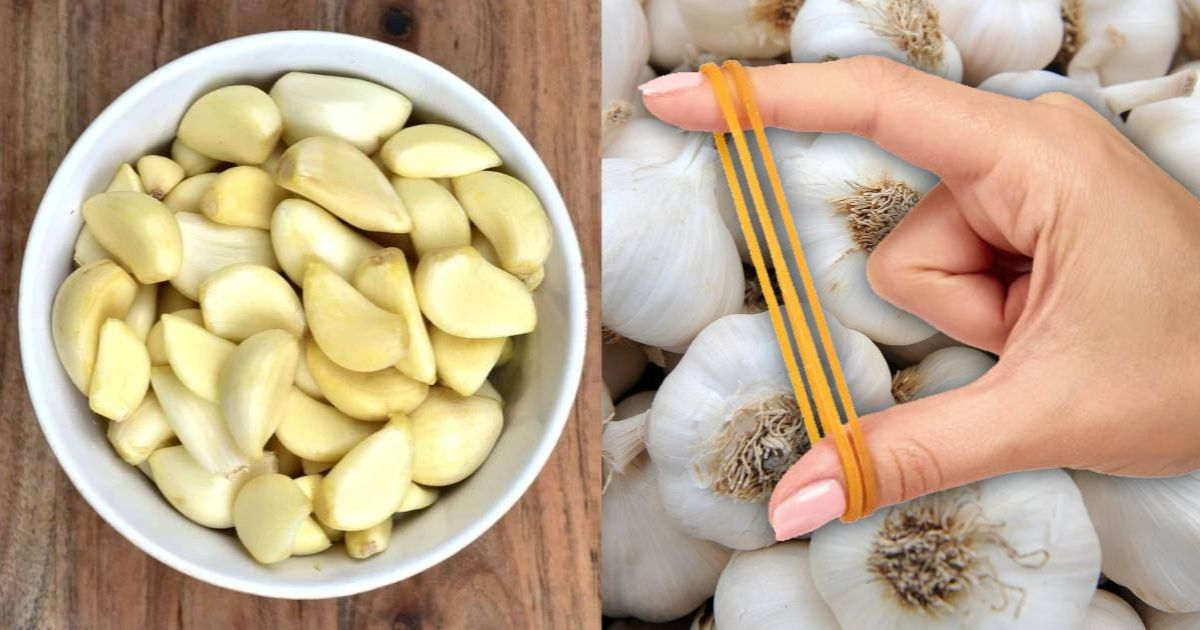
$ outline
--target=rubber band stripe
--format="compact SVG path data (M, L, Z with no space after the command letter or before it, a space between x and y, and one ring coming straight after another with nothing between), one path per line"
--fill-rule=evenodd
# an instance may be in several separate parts
M833 435L847 482L848 504L844 520L857 518L862 512L862 481L854 452L843 432L816 349L785 260L768 212L744 135L724 75L711 63L700 69L709 79L736 146L770 253L783 288L783 295L789 321L796 339L818 410L816 420L820 428ZM749 215L732 160L722 134L714 135L739 216L739 222L746 239L772 315L772 320L798 401L807 405L807 396L798 373L791 343L774 298L774 288L762 260L761 249L749 219ZM820 433L808 422L806 413L806 427L814 444L820 439ZM802 266L804 261L801 257L797 262Z
M825 317L813 279L805 261L803 247L797 236L775 162L766 137L762 120L747 73L739 63L729 60L723 67L734 77L734 81L761 150L769 179L791 248L797 259L802 283L812 309L816 326L850 430L850 438L862 475L864 494L864 503L860 517L870 515L877 507L877 488L874 468L861 427Z

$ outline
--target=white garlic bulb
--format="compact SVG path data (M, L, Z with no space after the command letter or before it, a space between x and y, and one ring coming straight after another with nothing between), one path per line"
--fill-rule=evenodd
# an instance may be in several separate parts
M649 59L650 41L645 16L638 0L603 0L601 8L602 30L602 70L601 105L602 144L607 142L616 131L633 115L634 105L631 99L638 85L637 78Z
M900 370L893 378L892 393L897 402L902 403L931 396L964 386L976 380L993 367L997 361L992 356L974 348L962 346L955 346L941 349L931 353L916 365Z
M903 161L862 138L841 134L827 134L818 137L799 159L780 161L780 172L793 221L824 308L832 313L847 327L860 332L879 343L901 346L931 337L936 331L925 322L883 300L870 287L866 274L867 258L876 246L937 181L935 176Z
M791 30L791 57L796 62L818 62L864 55L882 56L954 81L962 81L963 63L958 47L944 33L939 23L939 13L931 0L806 0L797 14Z
M743 300L744 278L736 247L717 210L715 153L704 136L695 134L688 145L673 161L661 164L645 164L634 160L602 159L602 323L616 334L646 345L669 349L685 347L702 328L723 315L738 312Z
M1098 589L1089 605L1083 621L1083 630L1145 630L1145 626L1134 608L1119 596L1109 591Z
M1064 36L1060 56L1067 64L1067 75L1094 86L1107 85L1161 76L1169 68L1179 42L1180 18L1176 0L1139 0L1135 3L1124 0L1063 0Z
M1200 627L1200 613L1177 614L1169 613L1148 607L1144 607L1141 611L1146 630L1195 630Z
M680 617L692 611L714 592L719 575L729 558L730 551L714 543L690 538L679 529L662 507L656 482L654 465L642 452L612 474L602 495L601 530L601 600L604 615L616 617L632 616L648 621L664 621ZM605 437L616 431L632 433L624 424L645 422L645 414L640 414L631 418L612 422L605 426Z
M903 368L908 367L916 364L933 352L945 348L960 346L961 344L943 333L939 332L929 338L910 344L895 346L879 344L880 350L892 366Z
M1115 117L1095 88L1077 80L1045 70L1032 70L1028 71L999 73L988 78L978 85L979 89L1025 100L1032 100L1047 93L1056 92L1065 93L1080 99L1096 111L1120 126L1122 121Z
M640 379L648 364L648 358L641 345L621 339L603 343L602 354L602 378L611 395L620 398Z
M654 118L635 118L628 121L622 129L617 132L603 151L603 157L610 159L629 159L645 164L659 164L670 161L677 157L697 134L690 134Z
M788 51L790 30L798 8L803 3L799 0L677 0L679 11L694 46L702 53L711 53L720 59L733 58L764 59L775 57Z
M1196 168L1196 139L1200 134L1200 95L1184 98L1173 98L1136 107L1129 113L1125 127L1127 136L1144 152L1170 175L1195 195L1200 196L1200 169Z
M1063 37L1063 25L1060 0L932 0L938 9L941 26L959 50L962 57L964 82L974 86L988 77L1001 72L1010 71L1037 70L1048 65L1058 53Z
M817 592L810 569L809 541L796 540L781 543L759 550L735 552L722 573L714 597L714 619L719 630L786 630L790 629L835 630L839 627L832 611Z
M1065 472L1053 469L1012 474L918 498L849 524L833 523L814 531L811 542L811 565L815 585L844 628L886 628L890 630L991 629L1054 630L1079 627L1095 591L1100 565L1100 547L1077 488Z
M1200 612L1200 517L1200 471L1172 478L1123 478L1076 470L1074 475L1100 539L1103 555L1103 571L1108 578L1128 588L1142 600L1154 607L1169 612Z
M686 62L688 58L695 56L696 52L679 8L679 0L646 0L644 8L650 35L650 62L655 66L666 69L676 67Z
M689 535L713 541L734 549L758 549L776 542L768 517L767 502L775 485L791 465L809 448L809 441L768 312L754 315L731 315L714 322L695 339L676 368L666 377L654 399L646 447L658 470L664 506ZM854 405L860 415L893 406L888 368L880 352L865 336L843 328L832 316L826 319Z

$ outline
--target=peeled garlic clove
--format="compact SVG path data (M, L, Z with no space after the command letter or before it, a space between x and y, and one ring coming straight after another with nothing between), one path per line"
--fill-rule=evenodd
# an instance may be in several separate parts
M412 103L398 92L374 83L355 78L298 72L290 72L277 80L269 93L278 106L284 122L284 141L291 144L312 136L331 136L348 142L367 155L374 153L384 140L403 127L412 110Z
M189 147L176 137L171 146L171 158L183 168L186 177L190 178L199 174L208 173L216 169L220 162L202 154Z
M145 341L155 321L157 314L157 300L158 292L157 285L139 285L135 298L124 319L129 326L141 341Z
M435 327L429 334L437 364L439 381L461 395L468 396L474 395L485 381L488 375L499 359L507 338L493 338L471 339L453 336Z
M409 341L407 354L395 365L403 374L425 384L433 384L436 379L436 368L434 355L423 316L417 301L405 254L397 248L381 249L362 262L353 276L354 287L375 304L384 309L400 315L404 318Z
M285 403L282 422L276 427L275 435L283 446L304 460L319 462L330 462L337 461L364 439L379 429L379 425L356 420L323 403L310 398L297 389L291 388Z
M498 367L505 365L513 358L514 352L514 343L511 337L506 339L499 358L496 363L497 368Z
M237 166L220 173L204 194L201 204L201 211L210 219L221 224L269 229L273 212L278 203L287 197L287 192L275 184L272 175L258 166Z
M405 177L431 178L456 177L501 165L501 159L491 147L475 136L457 128L439 124L422 124L402 129L390 138L381 149L381 157L391 171Z
M220 337L238 342L264 330L279 329L286 331L296 338L302 337L306 329L303 307L292 285L277 272L264 266L250 263L230 265L211 275L200 285L198 295L206 327Z
M185 173L183 167L171 159L166 157L154 155L147 155L137 160L137 171L140 177L145 193L160 201L177 185L184 179Z
M325 472L333 468L333 466L338 462L323 462L306 459L301 459L302 471L305 475L313 475Z
M132 166L127 163L123 163L117 170L112 180L106 189L106 192L145 192L141 179Z
M197 299L200 284L211 275L229 265L239 263L255 263L273 269L279 269L272 246L272 237L267 231L251 228L220 225L199 214L180 213L175 216L182 236L184 256L178 275L171 279L171 284L189 299Z
M428 488L414 483L410 485L397 511L400 513L414 511L426 508L434 503L440 495L440 490L437 488Z
M253 460L261 457L264 446L282 420L286 402L293 383L298 357L298 348L295 338L284 330L265 330L243 341L224 362L219 375L220 409L237 446Z
M530 332L536 326L537 315L531 295L519 279L487 263L479 253L469 246L433 252L422 258L414 275L416 295L422 312L433 325L453 335L471 338L505 337Z
M526 277L539 271L549 254L552 242L551 227L548 217L539 200L532 190L520 180L499 172L485 171L453 179L454 192L471 221L495 248L503 269L519 277Z
M295 377L295 386L308 396L319 401L324 401L325 397L314 377L308 365L306 354L308 353L304 350L304 345L302 345L297 364L297 371ZM308 343L302 340L301 344Z
M84 265L70 274L59 288L52 308L51 331L57 354L70 379L81 392L89 392L99 343L100 329L106 319L125 317L136 296L137 283L113 261L105 259Z
M285 151L276 168L276 181L280 186L312 200L350 224L361 229L388 232L408 232L412 227L411 220L399 197L386 178L366 155L345 141L329 137L316 136L301 140Z
M278 472L291 477L302 474L301 459L296 455L290 451L279 441L277 437L273 436L267 443L266 450L273 453L278 463Z
M305 313L314 339L328 357L341 366L354 371L371 372L394 366L407 353L408 337L407 324L401 316L378 307L323 263L315 262L309 265L303 284L303 301Z
M273 458L264 458L233 478L211 473L198 463L183 446L173 446L156 450L148 459L152 478L162 494L177 511L198 524L215 529L224 529L234 526L233 507L239 490L250 480L258 476L275 473L275 462Z
M369 528L362 530L345 532L345 545L347 553L350 557L358 559L365 559L384 551L389 546L393 528L393 521L390 516L381 522Z
M257 165L268 173L274 178L276 175L278 163L287 147L281 143L273 147L271 154L261 163Z
M329 359L316 343L310 340L307 344L306 359L312 374L321 391L333 406L350 417L365 421L384 421L392 414L410 412L422 403L429 390L429 386L409 378L391 367L373 372L358 372L345 369ZM313 459L325 459L314 455Z
M411 237L415 252L418 257L430 251L469 244L471 231L467 215L454 195L432 179L396 177L391 178L392 185L399 195L413 222Z
M163 347L169 364L174 373L187 388L201 397L215 403L219 398L219 374L224 363L236 348L235 344L213 334L201 326L176 315L168 314L162 316L163 330Z
M150 360L145 346L137 334L124 321L117 319L108 319L101 326L95 367L89 390L89 406L93 412L117 422L124 420L140 406L149 387Z
M413 459L413 437L409 419L402 415L396 415L382 428L359 443L344 456L323 479L320 490L315 498L315 510L319 519L328 526L347 531L355 531L369 528L387 518L396 511L410 485Z
M329 548L333 544L318 521L311 516L306 518L297 530L292 549L292 556L303 556L317 554Z
M489 381L485 380L478 390L473 395L488 398L497 402L503 407L504 401L502 396Z
M307 497L315 502L315 495L320 489L321 483L323 479L323 475L319 474L309 474L304 476L294 479L295 483ZM330 540L335 542L343 539L345 532L328 526L323 523L314 515L312 518L320 527L328 538Z
M167 366L151 368L151 381L155 394L165 413L169 424L181 443L203 468L213 474L233 477L250 466L251 460L238 449L217 405L197 395L185 386Z
M101 245L130 270L141 283L150 284L171 279L179 272L182 263L183 247L179 227L170 209L153 197L137 192L106 192L89 198L83 205L83 215L89 229Z
M200 97L185 113L178 128L178 139L197 152L212 159L240 164L258 164L267 159L282 133L282 120L276 104L266 93L256 87L245 85L235 85L216 89Z
M82 266L98 260L109 259L113 259L112 254L107 251L95 238L85 224L81 230L74 246L73 259L77 266Z
M279 562L291 556L298 531L312 513L312 503L289 477L278 474L269 474L257 477L245 483L238 493L233 505L233 523L240 541L257 561L264 564Z
M164 325L161 318L152 327L146 339L146 345L152 366L169 365L169 361L165 348L163 331ZM169 313L198 325L204 326L200 309L188 308Z
M540 267L530 274L522 278L522 280L528 290L532 292L538 288L544 280L545 275L544 268Z
M270 236L278 260L284 271L293 282L302 285L307 264L314 260L325 263L339 275L349 281L359 264L366 258L379 249L379 245L348 227L332 215L313 203L298 199L288 199L278 205L273 215Z
M472 235L470 245L480 253L486 261L494 266L500 266L500 260L495 248L487 238L476 228L472 230Z
M166 417L153 392L147 392L141 404L131 415L121 422L109 422L106 437L117 453L125 462L136 466L146 461L152 453L166 445L174 439L175 435L166 419Z
M160 284L160 291L157 302L157 311L159 314L170 313L174 313L183 310L190 310L200 308L198 304L185 296L169 283Z
M473 473L487 458L500 434L503 424L503 414L499 403L492 399L479 396L463 397L446 388L435 387L420 407L411 413L412 431L412 481L423 485L444 486L459 482Z

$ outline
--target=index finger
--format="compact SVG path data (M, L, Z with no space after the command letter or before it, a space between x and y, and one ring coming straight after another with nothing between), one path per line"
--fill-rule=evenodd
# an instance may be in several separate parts
M765 125L807 132L842 132L867 137L898 157L947 178L977 174L990 168L1001 155L999 141L1020 117L1011 110L1018 101L952 82L879 57L860 57L814 64L788 64L747 68ZM675 73L649 82L641 87L647 109L663 121L688 130L715 132L728 129L708 82L698 73Z

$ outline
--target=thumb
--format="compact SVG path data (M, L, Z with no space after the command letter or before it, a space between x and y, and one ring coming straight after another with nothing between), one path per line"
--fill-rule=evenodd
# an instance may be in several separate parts
M1054 466L1053 445L1059 441L1047 434L1057 423L1044 421L1050 414L1041 412L1042 402L1022 391L999 364L977 381L958 389L893 407L861 418L867 449L875 468L880 507L896 504L936 491L1019 470ZM843 514L846 507L846 485L836 447L831 438L820 441L786 473L773 490L768 514L778 540L787 540L812 531Z

